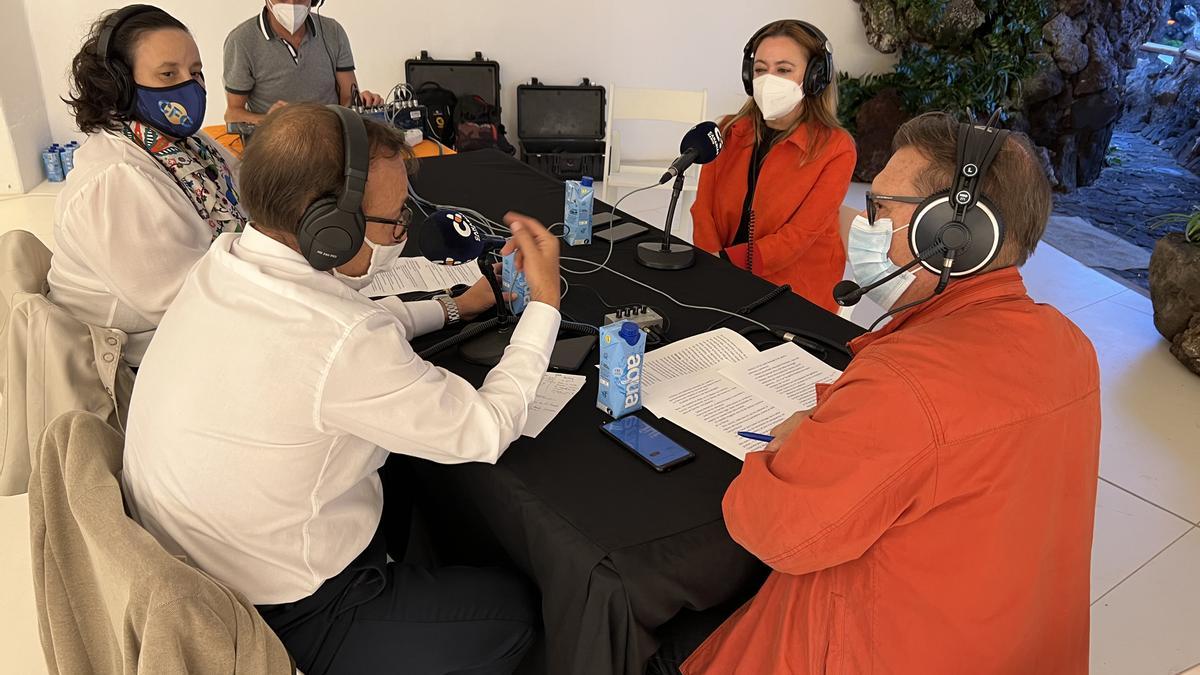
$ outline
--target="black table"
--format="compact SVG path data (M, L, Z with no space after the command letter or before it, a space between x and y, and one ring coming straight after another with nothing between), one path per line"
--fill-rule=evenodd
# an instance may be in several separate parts
M674 425L644 412L638 414L697 455L693 462L661 475L603 436L597 428L609 418L594 406L597 387L594 352L582 372L589 382L537 439L521 438L510 447L497 465L447 465L411 461L436 537L457 550L457 562L485 562L498 549L540 587L545 628L545 670L551 674L640 673L658 645L652 632L685 608L700 610L722 604L761 580L764 570L760 563L731 540L722 520L721 499L741 464L728 454ZM495 220L515 209L549 224L563 220L564 185L496 151L482 151L423 161L412 182L424 199L470 207ZM735 309L767 294L774 286L700 251L694 268L679 273L645 270L634 261L634 247L654 232L617 244L610 266L669 293L684 302ZM688 310L603 270L592 275L565 275L571 285L562 311L573 320L599 325L605 311L597 292L610 304L652 304L669 314L671 340L700 333L722 316L709 311ZM752 314L763 322L804 328L829 338L847 341L862 330L788 292ZM448 350L433 360L479 386L487 370L467 363ZM607 241L584 247L563 247L563 255L601 261L607 252ZM442 333L416 341L417 350L446 335ZM831 364L843 368L846 361L833 358ZM731 328L747 324L731 319Z

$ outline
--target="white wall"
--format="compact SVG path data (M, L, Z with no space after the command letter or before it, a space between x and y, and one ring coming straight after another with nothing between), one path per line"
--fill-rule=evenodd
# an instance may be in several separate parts
M867 45L855 0L800 3L789 0L658 2L650 0L610 0L606 2L564 2L557 0L521 0L501 4L495 0L446 0L442 2L369 2L365 0L328 0L324 13L341 21L351 38L361 85L382 94L404 78L404 61L425 49L437 58L469 58L477 50L501 64L502 105L511 136L515 136L516 86L535 76L549 84L573 84L586 75L599 85L710 90L710 117L735 110L744 98L739 73L741 50L749 35L766 22L789 15L811 21L827 32L835 50L835 67L856 74L887 69L893 61ZM102 11L117 4L112 0L0 0L5 3L24 2L30 19L51 127L56 140L68 139L74 130L65 106L58 99L65 91L70 61L89 22ZM239 22L253 15L262 5L254 0L211 0L207 2L159 0L158 4L187 24L198 40L209 85L210 99L206 124L221 124L224 108L221 60L224 37Z
M35 62L35 53L24 9L19 0L0 0L4 7L0 23L0 63L6 64L0 70L0 193L22 193L39 184L44 176L41 167L40 148L49 145L50 135L39 72Z

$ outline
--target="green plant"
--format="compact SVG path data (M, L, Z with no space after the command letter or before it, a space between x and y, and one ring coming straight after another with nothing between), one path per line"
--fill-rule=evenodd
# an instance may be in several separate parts
M877 74L869 74L858 78L850 77L846 72L839 72L838 77L838 116L841 123L851 134L856 133L856 116L860 107L886 87L892 86L896 78L893 73Z
M843 122L852 121L862 103L886 86L895 86L900 93L905 111L912 115L931 110L943 110L964 117L985 118L994 109L1019 110L1022 106L1022 82L1037 72L1038 61L1030 57L1042 48L1041 30L1051 11L1050 0L975 0L986 19L979 29L959 47L942 47L915 42L904 46L894 72L886 76L846 77L839 82L845 101L838 109ZM940 20L948 4L946 0L896 0L897 14L912 23L930 24Z
M1186 239L1189 243L1200 246L1200 205L1195 205L1192 213L1170 213L1161 215L1151 220L1148 227L1153 231L1165 227L1170 227L1176 225L1181 225Z

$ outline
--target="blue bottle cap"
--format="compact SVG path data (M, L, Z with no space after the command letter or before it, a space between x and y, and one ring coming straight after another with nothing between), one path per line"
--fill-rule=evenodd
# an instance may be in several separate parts
M593 178L589 176L585 176L581 178L580 184L585 187L592 187L594 182Z
M640 330L638 324L628 321L623 323L619 332L620 337L626 341L631 346L637 345L640 339Z

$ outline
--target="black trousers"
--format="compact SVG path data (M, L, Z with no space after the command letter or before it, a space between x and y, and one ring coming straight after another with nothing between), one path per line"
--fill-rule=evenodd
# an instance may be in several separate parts
M695 650L734 612L740 607L744 599L740 596L734 600L717 607L699 612L683 609L670 621L655 632L660 642L660 648L647 663L646 675L680 675L680 667Z
M514 671L533 642L539 620L531 587L518 575L496 568L453 567L429 569L409 564L387 562L383 535L378 534L365 551L340 574L324 583L313 595L293 603L258 607L260 613L280 638L301 671L308 675L395 673L421 675L506 675Z

